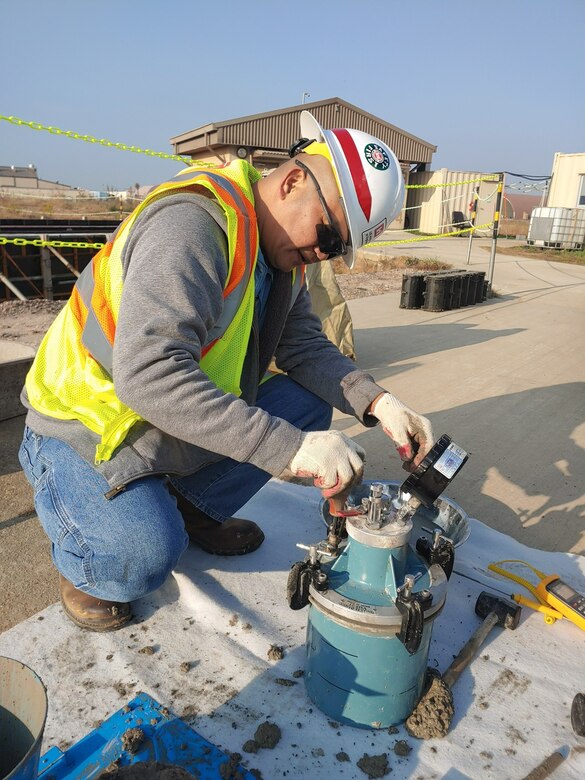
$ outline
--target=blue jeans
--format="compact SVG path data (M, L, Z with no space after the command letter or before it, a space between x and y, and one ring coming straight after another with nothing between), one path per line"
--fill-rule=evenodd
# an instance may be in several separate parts
M77 588L93 596L111 601L128 602L146 595L162 585L188 545L183 519L167 486L168 478L159 476L146 477L130 483L125 490L109 500L103 495L110 489L104 478L69 446L57 439L39 436L26 427L19 457L24 472L34 489L36 510L45 531L51 540L53 560L59 572ZM254 466L225 458L184 478L172 477L172 485L192 503L220 522L232 516L270 479L270 475ZM257 406L305 431L329 429L332 411L329 405L284 375L278 375L260 387Z

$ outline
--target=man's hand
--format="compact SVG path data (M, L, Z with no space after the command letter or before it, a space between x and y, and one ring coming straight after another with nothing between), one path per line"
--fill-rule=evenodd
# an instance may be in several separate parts
M358 483L362 479L365 457L365 451L349 437L337 431L318 432L304 433L301 446L289 464L289 469L297 476L308 476L313 477L315 485L322 489L324 498L328 498L348 489L353 485Z
M390 393L384 393L377 397L371 405L369 413L378 418L385 432L394 442L405 469L413 471L417 468L433 445L434 439L430 421L407 407Z

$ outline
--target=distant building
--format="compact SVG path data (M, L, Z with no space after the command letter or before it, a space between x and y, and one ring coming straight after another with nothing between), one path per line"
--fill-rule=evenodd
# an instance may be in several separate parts
M50 195L51 193L62 194L69 192L76 194L78 190L68 185L41 179L39 179L36 167L32 164L25 167L16 166L12 165L8 166L0 166L0 191L6 194L10 194L17 193L22 195L31 194L39 194L39 190L43 190L43 194Z
M534 209L541 206L543 196L505 191L501 211L502 218L506 219L525 220L529 219Z
M585 153L556 153L553 160L552 177L550 182L548 195L546 203L546 207L559 207L566 208L585 207Z

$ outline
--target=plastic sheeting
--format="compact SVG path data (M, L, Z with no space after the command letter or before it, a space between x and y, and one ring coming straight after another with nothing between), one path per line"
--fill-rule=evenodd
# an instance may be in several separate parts
M343 354L352 359L356 359L351 314L337 282L333 268L330 262L324 262L306 266L306 279L307 287L311 297L314 312L320 317L325 335L337 346Z
M479 654L454 687L456 716L446 739L418 743L401 726L397 733L342 727L322 714L306 696L302 678L294 674L303 668L307 610L291 612L284 598L289 565L305 555L294 546L323 539L318 490L272 480L239 514L261 523L267 539L256 553L236 558L219 558L189 547L176 571L157 592L135 604L138 621L112 634L97 634L77 629L64 615L57 604L0 635L0 654L23 660L41 676L48 690L49 708L43 751L56 744L63 749L91 731L97 724L143 690L176 713L205 738L227 752L241 752L243 765L260 770L264 779L281 777L366 778L357 763L362 757L386 754L393 778L450 778L522 778L556 749L572 750L555 776L577 780L585 776L585 740L575 737L570 724L570 705L575 694L584 690L585 634L566 620L547 627L540 614L524 609L521 624L515 632L494 629ZM428 664L443 671L480 622L473 612L478 593L490 585L509 593L513 585L486 572L488 562L505 558L522 558L548 573L557 573L577 589L585 592L585 560L581 556L532 550L472 519L470 539L459 548L445 608L435 622ZM278 724L283 735L277 746L251 755L241 749L265 720ZM393 749L399 740L406 740L413 750L400 758ZM267 659L272 644L283 648L283 660Z

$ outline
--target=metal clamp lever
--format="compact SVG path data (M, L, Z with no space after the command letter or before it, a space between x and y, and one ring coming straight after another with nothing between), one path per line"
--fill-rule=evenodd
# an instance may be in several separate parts
M448 580L452 573L454 562L454 547L452 541L441 534L437 528L433 530L423 527L423 530L433 534L433 539L430 540L423 536L418 539L416 543L416 550L426 561L429 565L439 564L443 570Z
M395 604L402 616L401 629L397 636L404 645L409 654L412 655L416 653L421 643L424 625L424 618L423 609L431 605L432 597L431 591L412 592L416 578L412 575L405 575L404 584L398 591Z

